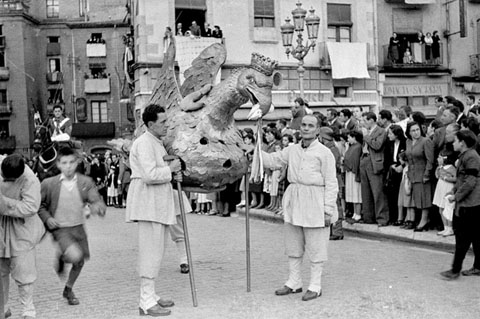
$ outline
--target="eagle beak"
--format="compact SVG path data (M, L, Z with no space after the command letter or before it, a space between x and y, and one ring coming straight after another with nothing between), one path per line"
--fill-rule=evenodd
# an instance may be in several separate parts
M248 120L257 120L264 116L262 109L260 107L260 103L259 105L258 103L254 105L249 113L248 118ZM274 110L274 106L275 105L271 104L269 109L268 112L269 113L273 112Z

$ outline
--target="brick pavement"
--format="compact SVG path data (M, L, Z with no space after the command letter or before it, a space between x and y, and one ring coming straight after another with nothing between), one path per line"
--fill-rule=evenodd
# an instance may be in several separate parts
M188 276L179 273L177 256L174 245L169 242L160 276L156 283L158 291L163 292L162 297L172 297L176 303L171 318L403 318L477 318L480 310L480 278L461 278L455 282L447 282L440 279L437 273L448 268L452 257L450 253L420 248L395 242L348 237L344 241L332 242L330 248L330 260L326 267L323 284L324 294L320 299L309 302L301 302L301 294L283 297L274 296L273 291L282 285L287 275L287 262L283 252L282 225L255 220L251 220L252 248L252 292L246 293L244 219L188 215L189 225L198 294L199 307L193 309ZM61 296L63 284L57 277L53 269L54 250L50 239L43 240L38 249L38 268L39 278L36 285L35 302L37 309L37 318L68 319L138 318L138 281L135 270L136 260L136 225L123 223L124 210L109 208L106 219L93 218L88 221L92 258L87 262L74 290L81 303L79 306L68 306ZM20 311L15 284L11 283L13 318L17 318ZM304 268L305 288L308 281L308 270L306 264ZM473 259L469 255L464 267L470 267Z

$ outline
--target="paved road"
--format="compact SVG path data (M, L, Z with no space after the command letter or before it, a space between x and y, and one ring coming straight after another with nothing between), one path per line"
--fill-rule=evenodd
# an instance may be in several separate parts
M172 297L176 303L171 318L407 318L479 318L480 308L480 277L472 278L463 277L454 282L446 282L438 277L439 272L448 268L452 258L451 253L412 246L388 241L384 242L353 237L349 237L342 241L330 243L330 258L323 277L323 296L315 301L301 302L301 294L282 297L274 296L273 291L283 285L287 275L287 260L283 253L282 225L251 220L252 248L252 292L246 293L244 219L189 215L188 218L198 294L199 307L192 306L188 275L180 275L175 247L170 241L166 253L164 265L157 283L157 288L162 297ZM35 296L37 318L68 319L138 318L138 280L136 276L136 225L123 223L124 210L109 208L106 219L92 218L87 222L92 257L85 267L74 290L81 303L79 306L69 306L61 296L63 285L53 270L54 249L50 239L44 240L38 248L38 263L39 275ZM16 319L20 314L16 286L12 283L12 310ZM308 284L308 268L304 266L304 283ZM471 267L472 256L468 256L465 267Z

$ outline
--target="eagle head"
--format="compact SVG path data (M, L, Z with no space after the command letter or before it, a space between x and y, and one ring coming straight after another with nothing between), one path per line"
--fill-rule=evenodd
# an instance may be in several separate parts
M269 112L272 105L272 98L273 76L264 73L252 68L245 68L238 78L237 85L237 89L240 94L248 99L253 105L252 109L249 115L249 119L257 119L262 117Z

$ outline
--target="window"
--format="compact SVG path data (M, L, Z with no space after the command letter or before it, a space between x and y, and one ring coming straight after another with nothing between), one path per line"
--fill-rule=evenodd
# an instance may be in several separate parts
M4 106L7 105L7 90L5 89L0 89L0 106Z
M59 16L59 0L47 0L47 18L58 18Z
M47 104L62 104L63 102L63 94L62 89L48 89L48 97Z
M105 70L106 70L106 64L104 63L90 63L89 65L91 76L91 77L95 79L100 78L108 78L108 76Z
M5 38L3 34L3 25L0 25L0 67L4 67L6 66L5 59Z
M6 137L10 136L9 131L9 120L0 120L0 137Z
M59 37L57 36L49 36L48 39L48 43L59 43Z
M254 27L274 27L275 18L274 11L274 0L254 0Z
M61 70L61 63L60 58L50 58L49 61L49 72L52 73L56 71L60 72Z
M87 43L101 43L105 44L105 40L102 37L102 33L92 33L90 37L87 41Z
M348 91L349 87L334 87L334 97L348 97Z
M335 42L351 42L351 29L353 24L351 20L351 6L348 4L327 4L327 13L328 35L328 41Z
M93 101L91 102L92 116L92 122L97 123L108 122L108 115L107 102L105 101Z
M85 12L88 5L88 3L87 5L88 0L79 0L79 15L80 17L84 17L85 16Z
M5 53L4 49L0 49L0 67L6 67L6 62Z

